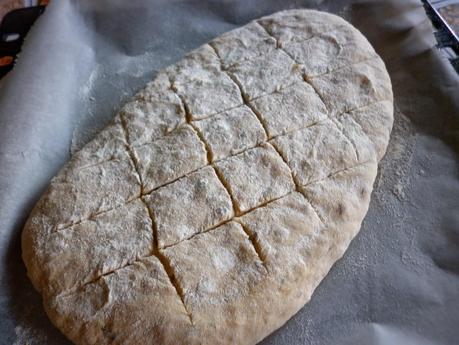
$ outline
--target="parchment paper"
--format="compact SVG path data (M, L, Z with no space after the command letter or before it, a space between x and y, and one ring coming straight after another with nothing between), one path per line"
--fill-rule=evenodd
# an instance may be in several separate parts
M459 189L457 148L454 143L459 115L459 82L456 74L434 46L431 26L419 0L396 1L157 1L139 0L73 1L57 0L52 2L28 36L16 67L0 84L0 345L70 344L49 322L42 308L40 298L28 280L21 258L20 235L25 219L50 179L69 158L71 152L78 149L108 122L120 105L156 74L157 70L179 59L182 55L220 34L258 17L286 8L312 7L340 14L357 26L369 39L386 62L393 82L396 104L396 121L387 155L381 165L369 211L359 234L342 260L336 264L305 307L283 327L263 341L263 345L274 344L366 344L459 344Z

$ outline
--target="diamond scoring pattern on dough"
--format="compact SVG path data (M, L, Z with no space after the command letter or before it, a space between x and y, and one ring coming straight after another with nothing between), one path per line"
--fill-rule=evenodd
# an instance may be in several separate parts
M217 230L222 226L233 221L241 224L239 218L265 207L285 198L295 192L297 191L295 190L280 197L270 200L244 212L240 213L238 217L232 218L222 223L212 227L204 231L196 233L193 235L185 239L170 246L166 246L158 251L161 254L163 250L176 246L185 241L188 241L206 233ZM321 222L324 223L323 219L318 212L316 208L305 195L304 191L304 187L316 184L340 174L357 168L366 164L369 162L363 162L332 172L322 179L313 181L305 185L302 185L299 193L311 207ZM66 291L61 294L63 296L73 293L83 287L97 282L102 278L110 275L120 270L142 262L143 260L153 256L158 258L161 261L157 256L157 253L150 253L152 254L137 259L118 268L113 269L92 279L85 283L70 290ZM253 248L258 254L262 263L266 262L266 258L261 248L257 249ZM147 205L147 215L152 221L153 232L155 228L154 216L150 212L150 211ZM253 233L247 226L246 229L250 241L255 240ZM182 301L182 297L178 291L183 291L178 287L173 288L178 289L177 293ZM191 320L191 317L187 310L188 310L184 304L184 308ZM170 277L172 285L177 284L176 282L172 283L172 278ZM253 243L255 248L259 244Z
M228 76L238 88L239 92L244 103L253 113L257 118L264 131L267 138L268 138L268 132L266 127L264 123L261 119L255 108L253 106L249 101L247 95L244 93L243 88L240 82L235 76L234 74L230 72L224 67L223 62L217 50L214 45L210 43L209 45L213 50L216 56L220 62L220 67L221 71L227 74Z
M113 208L112 208L91 214L88 218L84 218L79 220L75 222L63 224L57 231L64 230L72 226L92 219L97 216L118 208L124 206L124 204L120 204ZM331 120L327 119L313 123L312 124L296 128L292 130L276 136L271 137L268 141L272 144L273 139L286 136L293 133L309 128L310 128ZM380 100L376 100L367 104L362 105L339 114L336 116L338 117L342 115L367 108L379 103L388 101L392 101L392 99L382 99ZM144 192L140 195L147 195L156 190L162 187L166 186L175 182L184 176L181 176L177 178L155 188L151 192L147 193ZM91 164L91 167L100 165L107 161L102 161L102 162ZM189 172L188 175L197 171L202 168L197 169ZM315 180L310 182L312 183L317 182L321 180ZM137 199L133 199L126 202L131 202ZM114 160L112 159L108 159L107 162ZM240 153L244 153L246 150L239 152ZM338 172L343 170L341 169L335 171ZM127 147L134 147L136 146L131 146L127 145ZM226 158L232 157L231 155ZM262 118L261 120L262 124L263 122ZM360 125L356 121L356 124ZM256 147L261 146L257 145ZM193 123L189 123L192 125Z
M163 187L152 193L144 197L155 216L158 234L158 242L160 247L169 246L184 239L198 232L204 231L233 217L233 209L230 197L226 190L215 173L212 167L207 166L196 172L184 177L173 184Z
M174 269L164 256L158 246L157 232L153 214L147 204L144 205L147 207L149 217L151 218L154 236L155 248L151 256L156 256L162 264L183 305L185 310L189 317L191 324L193 321L191 313L189 313L184 301L184 292L175 276ZM182 102L186 115L186 122L193 127L206 149L208 164L213 168L220 180L223 186L227 191L231 198L233 208L236 209L237 207L234 201L233 194L227 184L212 164L213 159L211 151L208 144L198 129L193 125L190 113L187 105L183 97L177 94ZM122 117L123 131L127 141L126 149L137 173L141 188L141 199L145 204L144 195L146 194L141 174L139 172L138 163L138 159L132 149L128 135L129 135ZM250 108L260 123L264 130L266 135L269 139L266 124L263 119L263 115L250 103L244 93L241 85L235 77L231 78L231 73L224 69L222 64L221 70L225 72L237 86L240 92L245 105ZM264 262L266 258L251 230L244 226L243 228L250 240L255 251L262 262ZM290 194L292 191L280 197L269 200L243 212L239 215L243 215L265 206ZM233 220L238 220L233 217L225 222L212 227L201 232L196 233L182 241L185 241L209 231L216 230L222 225ZM273 145L277 153L287 166L295 184L295 190L298 191L299 187L292 170L288 165L281 152ZM356 165L351 167L347 167L338 171L332 172L326 177L309 183L310 184L324 180L339 173L363 164L360 162ZM90 284L105 276L113 273L120 269L135 264L131 263L119 268L103 274L84 285ZM321 221L324 222L314 207L306 197L304 193L300 193L311 206ZM159 186L153 190L155 190L175 182L182 177L180 177L175 180ZM343 136L352 143L355 150L355 154L358 155L358 153L354 143L342 132ZM317 125L317 123L312 124L292 131L292 132ZM305 79L304 81L313 88L319 97L321 97L315 88ZM268 95L273 93L268 93L260 95L252 100ZM199 168L186 174L188 175L202 168ZM216 113L209 116L212 117L221 113ZM278 41L277 48L282 48ZM174 246L182 242L181 241L170 246ZM171 85L171 89L175 91L173 85ZM336 123L333 124L340 130ZM140 262L141 258L134 262ZM244 152L252 148L247 148ZM234 156L229 156L225 158L230 158ZM216 49L215 54L218 56ZM335 72L331 71L326 74ZM285 133L281 136L289 134ZM350 112L350 109L345 112ZM275 90L274 93L279 91ZM340 68L345 68L346 66ZM325 103L323 104L327 107Z
M237 78L225 69L223 62L217 50L213 44L208 44L213 48L216 55L219 59L221 63L221 69L225 71L230 77L238 87L245 104L253 111L264 130L266 137L269 138L269 132L267 126L263 120L263 116L250 102L245 94L241 85ZM244 230L248 234L259 257L262 258L261 250L259 245L253 235L247 227L241 224ZM273 145L272 146L289 169L291 176L293 182L294 182L296 191L300 190L298 183L292 171L287 162L279 150ZM310 205L323 224L324 221L314 207L309 201L303 193L301 193L306 200ZM253 22L260 27L269 35L267 36L273 36L261 25L257 21ZM231 196L234 205L233 195L228 187L228 192ZM276 42L276 46L280 47L279 41L273 37ZM327 110L328 110L321 97L318 95ZM225 185L224 181L222 176L222 183ZM235 205L235 212L236 212L241 210L237 210ZM314 90L317 95L317 91L314 88ZM263 262L266 259L262 259ZM258 96L262 97L263 95ZM277 200L278 198L274 199Z
M191 324L193 324L193 320L191 312L188 309L185 303L184 298L184 294L183 289L180 284L176 277L176 274L173 267L168 259L162 252L159 248L158 241L157 223L156 222L154 216L144 198L141 198L142 202L143 202L146 209L147 214L150 219L152 224L153 240L153 252L151 256L155 256L159 261L163 267L170 281L182 303L185 311L189 318Z
M213 159L213 155L209 143L205 139L199 128L192 124L192 119L190 111L188 106L184 98L180 97L186 113L186 119L187 123L191 125L195 130L206 150L208 163L212 168L223 187L229 195L231 201L233 212L236 213L237 211L237 207L234 201L233 196L224 180L221 175L219 171L212 165ZM172 80L171 83L171 89L175 91L173 87ZM209 45L212 49L214 48ZM220 223L216 226L221 225ZM205 230L201 232L205 232Z
M118 208L138 198L141 194L140 184L133 165L124 147L118 157L80 168L78 160L71 161L53 180L44 199L39 202L44 220L51 221L53 225L48 228L50 233L63 230L107 212L113 209ZM67 198L69 202L62 204L58 199ZM74 182L80 182L80 186ZM58 214L55 210L59 210Z
M272 147L273 147L284 162L289 168L291 176L292 179L295 185L295 190L296 192L300 192L301 188L295 176L293 171L289 166L288 162L287 161L279 149L273 144L272 143ZM325 223L324 219L319 215L319 214L315 208L312 204L303 193L300 193L304 198L306 201L311 207L319 219L324 225Z
M328 117L327 120L322 120L306 126L297 128L291 131L285 133L281 135L275 136L270 138L269 142L273 139L293 133L308 128L313 127L328 120ZM90 218L81 220L73 223L68 224L58 230L63 230L73 225L78 224L87 220L93 218L106 212L108 212L119 207L124 206L121 204L112 209L110 209L92 214ZM346 111L337 115L338 117L344 114L359 110L364 109L378 103L386 101L385 99L381 100L377 100L368 104L363 105ZM262 125L266 133L266 126L264 126L264 121L262 116L258 110L249 102L246 103L252 110ZM182 97L179 97L186 111L187 115L187 123L193 126L199 135L199 131L195 128L187 110L187 106ZM155 188L150 192L152 192L162 187L166 186L175 182L183 176L181 176ZM129 146L129 140L128 135L126 131L125 132L123 126L123 132L126 137L126 143L127 141L126 150L127 152L131 147L134 148L137 146ZM321 97L319 93L315 89L313 85L306 81L306 85L311 85L318 97ZM212 154L211 151L207 144L206 149L210 158ZM103 161L102 162L94 164L90 166L96 166L106 161ZM189 174L190 174L202 168L198 168L198 169L190 171ZM142 192L142 195L146 195L148 193ZM202 143L206 144L202 138L201 136ZM111 161L113 159L108 159L107 161ZM318 180L312 181L317 182ZM269 93L265 95L270 95ZM259 97L266 96L263 95ZM243 151L239 153L246 152ZM286 160L282 157L284 161ZM337 171L342 171L341 169ZM173 88L171 85L171 89ZM275 93L279 91L275 91ZM389 101L392 99L388 99ZM214 115L210 116L213 117ZM135 161L135 155L134 158Z
M213 160L212 153L209 143L205 139L201 132L193 125L200 139L203 143L205 147L207 152L208 162L212 167L220 182L227 192L230 197L232 207L234 214L240 213L239 209L236 202L235 202L233 194L229 185L220 171L212 164ZM245 227L241 224L242 228L246 233L255 251L262 262L264 263L264 258L261 253L259 245L251 234L247 231ZM191 119L186 101L182 98L180 98L184 106L185 110L187 114L186 118L188 123L191 125ZM215 226L210 229L212 229L219 227L225 224L233 219L233 218ZM202 233L210 231L209 229L203 231L191 236L186 240L189 240L196 235ZM215 52L220 61L221 61L216 49L211 45L209 45ZM239 84L235 83L238 87L240 91L243 100L245 101L244 95L243 95L241 90ZM266 130L260 120L261 125L267 138ZM183 304L185 299L182 299ZM259 120L258 115L257 118Z
M317 95L322 101L326 108L328 113L328 117L330 118L330 110L325 102L322 96L312 84L308 81L307 76L303 74L303 80L312 87ZM342 130L334 121L331 121L342 135L350 142L354 150L355 155L358 161L358 157L357 150L355 146L355 145ZM293 57L283 48L281 44L277 44L278 49L280 49L294 61L298 64L301 64L301 62L295 61L294 57ZM266 30L264 26L257 22L261 27L263 27L269 35L271 35L267 29ZM328 73L332 73L335 71L333 70ZM273 38L277 40L276 38L272 36ZM345 66L342 68L347 67L349 66Z
M193 324L193 321L191 313L188 310L184 302L184 296L183 291L175 276L174 271L166 257L160 252L158 244L158 240L157 225L152 213L150 209L145 201L143 197L140 198L146 209L146 213L150 219L152 224L153 242L153 253L149 256L154 256L158 259L167 275L178 296L182 303L185 311L189 318L191 324ZM135 154L131 147L127 146L128 153L135 167L140 183L142 193L143 195L144 186L143 182L141 178L141 174L136 159ZM121 117L123 131L126 137L126 141L129 142L129 136L126 124L123 117ZM109 273L113 273L117 270L113 270L113 271Z

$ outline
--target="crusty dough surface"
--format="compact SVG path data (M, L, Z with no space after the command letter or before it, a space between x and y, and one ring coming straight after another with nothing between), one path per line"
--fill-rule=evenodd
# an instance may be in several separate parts
M52 322L75 344L210 344L255 344L281 326L307 302L315 289L358 232L368 208L379 161L385 153L393 123L393 98L390 80L384 64L364 37L343 19L326 13L308 10L289 10L256 20L243 27L224 34L199 48L163 71L120 110L113 122L71 160L52 181L27 221L22 236L23 258L34 286L42 294L45 308Z

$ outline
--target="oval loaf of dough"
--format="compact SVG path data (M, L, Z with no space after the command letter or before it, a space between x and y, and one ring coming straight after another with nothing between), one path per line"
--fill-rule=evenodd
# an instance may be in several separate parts
M42 295L46 311L54 324L75 344L210 344L255 344L282 325L304 305L336 260L340 258L359 229L367 211L378 162L385 152L393 122L393 98L390 80L384 64L361 33L341 18L329 14L307 10L290 10L265 17L225 34L202 46L162 72L119 111L113 122L71 159L53 180L29 218L23 233L23 256L30 279Z

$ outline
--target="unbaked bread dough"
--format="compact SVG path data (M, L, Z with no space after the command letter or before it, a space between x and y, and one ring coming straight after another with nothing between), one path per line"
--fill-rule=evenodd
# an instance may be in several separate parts
M364 37L346 21L333 15L309 10L290 10L262 18L214 39L163 71L120 110L112 123L78 153L53 180L27 221L22 238L23 258L34 286L42 294L45 308L53 323L76 344L212 344L255 344L282 325L304 305L336 260L340 258L359 229L367 211L378 162L385 152L393 122L393 98L390 80L384 64Z

